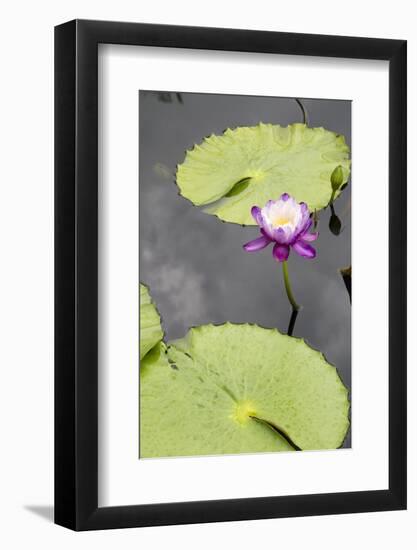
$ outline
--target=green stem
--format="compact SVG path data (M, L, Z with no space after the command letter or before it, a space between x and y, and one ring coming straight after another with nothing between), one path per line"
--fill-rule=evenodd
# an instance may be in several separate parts
M289 301L292 306L293 310L297 311L301 308L300 307L295 300L294 296L292 292L288 271L287 261L283 261L282 264L283 274L285 287L287 295Z

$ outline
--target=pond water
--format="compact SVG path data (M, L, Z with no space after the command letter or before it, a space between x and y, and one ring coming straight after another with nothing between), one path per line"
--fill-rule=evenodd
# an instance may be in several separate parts
M184 336L190 327L209 323L220 324L226 321L237 323L249 322L287 332L291 311L283 285L281 267L272 257L272 247L250 255L241 248L243 244L259 235L259 229L221 222L218 218L206 214L179 195L175 182L176 165L183 162L186 150L212 133L219 134L229 127L256 125L260 122L284 125L302 121L301 109L293 98L280 98L140 91L139 96L140 116L139 227L139 264L140 280L150 287L151 294L161 314L167 341ZM329 230L330 208L320 212L318 229L320 234L314 245L317 251L316 260L304 260L292 251L288 264L295 299L303 306L297 318L293 335L304 338L311 346L320 350L337 369L346 386L351 389L351 307L348 294L339 270L351 265L351 193L349 184L333 207L343 226L338 237ZM351 142L351 101L302 99L308 114L310 126L321 126L344 135L349 146ZM351 447L350 430L343 447Z

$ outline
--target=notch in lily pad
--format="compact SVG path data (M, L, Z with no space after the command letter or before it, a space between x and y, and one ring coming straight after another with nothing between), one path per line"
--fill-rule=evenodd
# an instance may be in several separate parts
M238 181L232 188L225 196L226 197L231 197L236 196L243 192L248 187L251 180L249 176Z

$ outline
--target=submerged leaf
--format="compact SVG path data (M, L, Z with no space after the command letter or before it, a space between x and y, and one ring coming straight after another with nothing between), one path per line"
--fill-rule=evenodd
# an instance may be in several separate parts
M341 165L343 172L343 182L347 181L350 171L349 149L343 136L322 128L311 128L298 123L283 127L276 125L262 123L253 127L239 127L233 130L227 129L222 136L212 135L186 153L185 161L177 167L177 182L181 195L188 199L196 205L211 205L205 210L225 221L250 225L256 224L249 213L253 205L264 206L269 199L277 200L283 192L288 193L298 201L306 202L311 211L322 209L328 204L331 192L330 177L336 166Z
M159 314L151 299L149 292L146 286L140 283L140 359L142 359L157 343L161 341L163 337L163 333Z
M253 325L236 325L228 323L220 326L207 325L191 329L185 338L174 342L166 347L162 342L149 353L141 364L140 411L140 457L230 454L258 452L337 448L342 444L349 425L348 415L349 407L347 392L334 367L327 362L322 354L308 346L303 340L284 335L273 329L266 329Z
M341 268L339 271L342 277L346 287L347 293L348 291L350 302L351 300L351 281L352 267L350 266L345 268Z
M329 228L332 234L336 236L339 236L341 232L342 226L342 224L340 218L333 212L330 217L329 220Z

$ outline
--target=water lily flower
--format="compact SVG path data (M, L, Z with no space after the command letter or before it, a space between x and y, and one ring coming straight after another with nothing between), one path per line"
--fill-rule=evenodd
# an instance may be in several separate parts
M277 201L270 200L262 209L257 206L252 207L251 212L253 217L260 228L261 232L260 237L245 244L244 249L248 252L252 252L260 250L268 246L269 244L274 243L273 251L273 255L276 260L280 262L286 262L291 249L304 258L313 259L316 255L316 251L309 243L317 239L319 233L308 233L313 223L308 207L303 201L299 203L287 193L283 193Z

